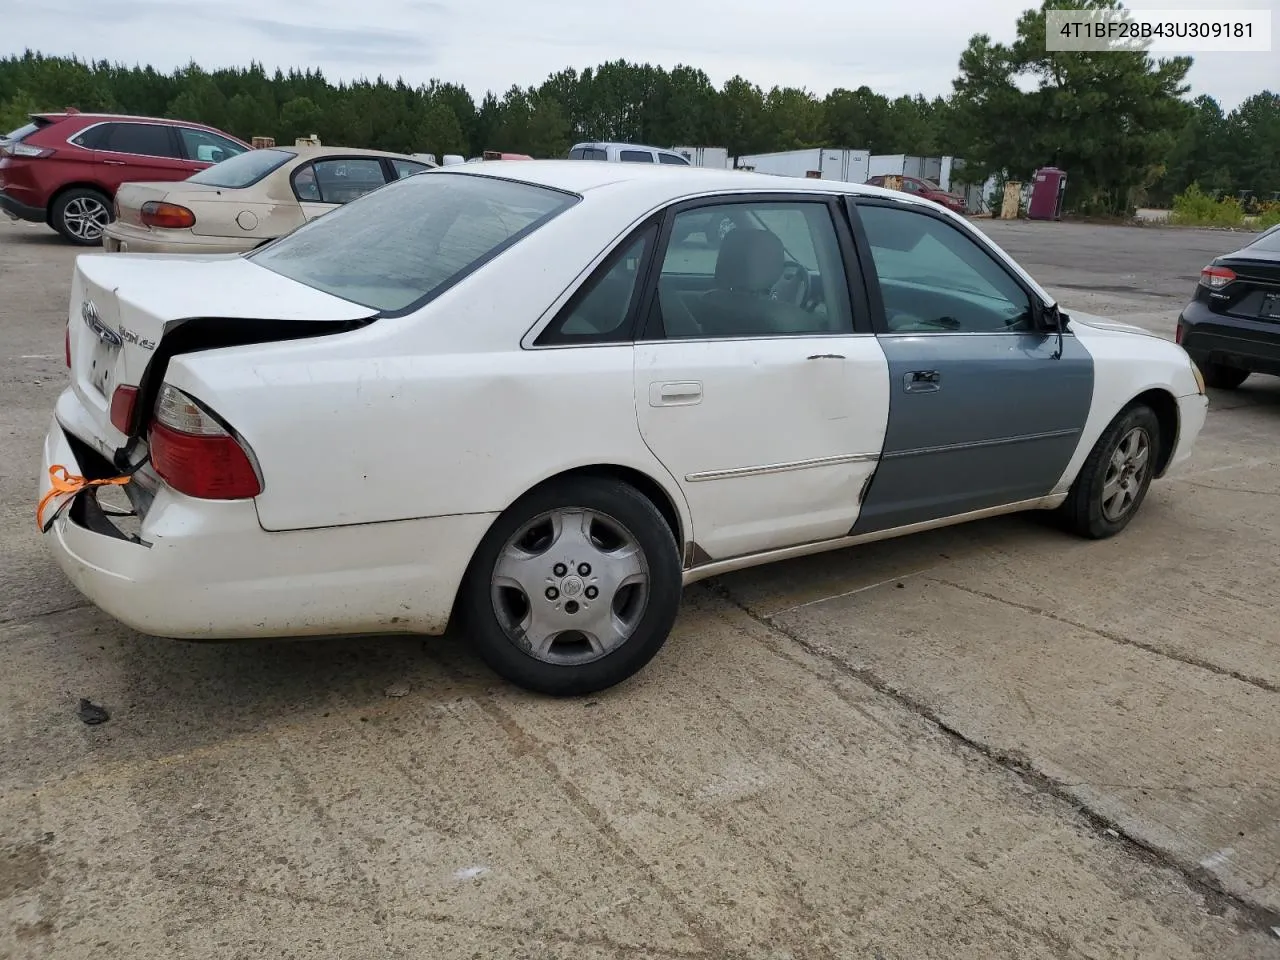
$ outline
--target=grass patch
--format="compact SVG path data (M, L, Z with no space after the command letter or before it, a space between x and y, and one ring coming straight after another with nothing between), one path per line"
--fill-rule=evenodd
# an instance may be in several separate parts
M1169 223L1187 226L1240 227L1245 225L1245 215L1243 207L1235 198L1216 199L1202 191L1198 184L1192 184L1188 189L1174 198Z

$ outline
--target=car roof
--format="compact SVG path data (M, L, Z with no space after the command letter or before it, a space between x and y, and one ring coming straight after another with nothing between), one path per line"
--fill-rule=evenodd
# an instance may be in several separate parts
M587 148L608 148L648 150L680 156L679 152L671 148L666 148L643 144L613 141L584 141L573 145L572 149Z
M73 112L54 111L31 114L31 116L55 122L66 119L75 118L98 122L107 120L118 121L130 121L145 122L168 125L179 125L190 126L220 132L217 128L201 122L175 118L171 118L124 114L87 112L79 111Z
M348 147L336 145L278 145L274 147L262 148L292 153L304 158L325 155L386 157L406 160L427 166L431 166L429 162L406 154L363 148Z
M438 173L455 173L459 175L488 175L584 195L592 191L632 192L652 195L655 202L670 202L681 198L726 191L799 192L885 196L906 202L929 203L895 190L846 182L782 176L736 170L669 165L619 164L556 159L515 162L491 161L439 168Z

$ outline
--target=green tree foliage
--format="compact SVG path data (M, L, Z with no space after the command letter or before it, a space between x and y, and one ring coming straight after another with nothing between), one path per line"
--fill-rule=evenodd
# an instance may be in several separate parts
M480 154L485 148L559 157L577 140L619 140L661 145L721 145L733 156L815 146L858 148L877 154L964 156L970 173L1026 178L1038 167L1053 163L1069 171L1069 203L1079 209L1121 210L1139 201L1167 202L1194 182L1213 196L1249 191L1261 201L1280 191L1280 95L1263 91L1226 115L1212 98L1183 99L1186 59L1154 62L1142 53L1046 54L1042 9L1024 12L1011 46L975 35L961 57L953 95L948 99L901 96L891 100L865 86L835 89L821 99L803 88L763 88L738 75L717 88L700 68L682 64L669 69L619 60L554 73L538 86L485 94L478 102L462 86L437 80L417 86L381 77L334 83L317 70L266 71L260 63L211 71L192 63L167 75L152 68L25 53L0 59L0 134L23 124L30 113L67 107L175 117L208 123L241 137L270 136L283 144L316 132L325 143L412 152ZM1119 0L1052 0L1052 7L1117 8Z
M1119 0L1047 0L1039 10L1027 10L1018 21L1016 41L1010 46L992 43L986 35L975 36L961 58L960 75L955 82L954 103L969 139L958 152L972 163L1025 180L1037 166L1052 164L1069 170L1069 202L1078 209L1120 213L1132 207L1143 191L1161 178L1186 112L1184 80L1192 61L1188 58L1152 60L1145 52L1046 52L1046 9L1071 7L1084 10L1123 10Z

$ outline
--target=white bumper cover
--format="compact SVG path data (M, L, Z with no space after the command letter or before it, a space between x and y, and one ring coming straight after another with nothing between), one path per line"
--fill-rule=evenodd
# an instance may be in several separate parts
M457 590L473 551L495 517L488 513L279 533L262 530L252 500L217 502L191 499L162 486L142 521L141 543L87 529L64 510L45 536L61 569L84 596L123 623L146 634L186 639L220 639L372 633L441 633L446 627ZM45 439L39 497L49 490L49 466L62 463L73 475L84 473L56 416Z

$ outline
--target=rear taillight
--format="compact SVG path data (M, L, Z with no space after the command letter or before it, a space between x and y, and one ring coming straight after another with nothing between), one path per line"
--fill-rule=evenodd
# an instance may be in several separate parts
M1182 324L1178 324L1175 329L1175 343L1181 345L1183 340L1184 332L1184 327Z
M148 201L142 205L140 213L141 223L147 226L178 229L192 227L196 221L194 213L187 208L179 205L161 201Z
M1219 290L1238 278L1232 269L1211 264L1203 268L1201 272L1199 283L1211 290Z
M72 364L71 359L70 325L68 325L65 332L65 360L67 368L71 369Z
M26 144L20 143L7 144L4 149L6 154L13 157L32 158L39 158L51 156L54 152L53 150Z
M222 423L191 397L168 384L161 387L149 436L151 461L157 473L172 488L191 497L220 500L255 498L261 491L262 486L246 446Z
M116 387L112 395L110 405L110 419L113 426L123 434L129 435L133 422L138 392L137 386L121 385Z

